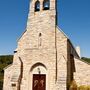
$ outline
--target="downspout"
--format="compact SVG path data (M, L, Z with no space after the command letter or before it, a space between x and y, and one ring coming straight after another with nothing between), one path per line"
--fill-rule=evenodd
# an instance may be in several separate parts
M57 25L57 0L56 0L55 5L56 14L55 27L55 43L56 55L56 83L57 81L57 68L58 70L57 63L57 27L56 29Z
M20 68L20 72L19 83L19 89L17 90L21 90L21 87L20 86L22 81L23 75L23 63L21 59L21 57L19 57L20 62L21 64Z

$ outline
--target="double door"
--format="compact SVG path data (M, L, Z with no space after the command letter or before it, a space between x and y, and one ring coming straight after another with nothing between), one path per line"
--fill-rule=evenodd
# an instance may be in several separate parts
M46 75L44 74L33 74L33 90L46 90Z

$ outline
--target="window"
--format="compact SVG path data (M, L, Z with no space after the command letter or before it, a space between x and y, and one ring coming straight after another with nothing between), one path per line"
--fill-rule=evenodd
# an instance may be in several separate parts
M40 11L40 2L37 0L35 3L35 12Z
M14 83L12 83L12 87L16 87L16 84Z
M40 32L39 34L39 46L43 45L42 44L42 36L41 38L42 34Z
M43 5L43 10L49 10L50 5L49 4L49 0L44 0Z
M41 37L41 35L43 34L39 33L39 37Z

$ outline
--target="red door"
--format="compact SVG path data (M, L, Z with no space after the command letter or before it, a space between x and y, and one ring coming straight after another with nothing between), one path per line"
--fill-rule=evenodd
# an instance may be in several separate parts
M42 74L33 74L33 90L46 90L46 75Z

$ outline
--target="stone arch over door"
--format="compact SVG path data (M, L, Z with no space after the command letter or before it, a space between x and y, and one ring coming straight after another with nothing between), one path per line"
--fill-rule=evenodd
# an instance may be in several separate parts
M33 87L34 81L33 81L35 76L38 77L40 76L42 79L44 76L45 84L44 82L45 86L45 89L41 89L44 90L48 90L48 81L47 77L48 79L47 67L43 64L39 62L34 64L33 64L31 68L30 67L29 80L29 85L30 83L29 87L30 85L29 90L34 90Z

